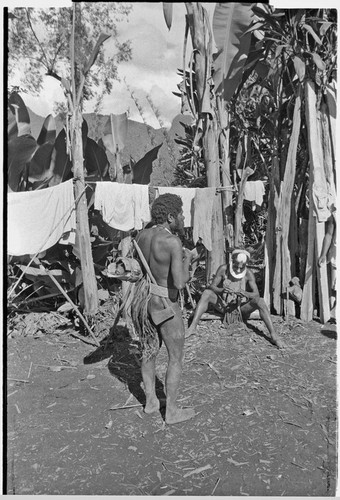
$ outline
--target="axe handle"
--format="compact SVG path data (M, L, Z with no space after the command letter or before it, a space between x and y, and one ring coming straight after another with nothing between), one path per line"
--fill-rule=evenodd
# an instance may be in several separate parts
M139 246L135 240L133 240L133 243L142 262L153 284L158 285L155 279L152 274L151 270ZM165 306L165 307L169 307L169 305L166 300L165 297L161 297L162 300Z

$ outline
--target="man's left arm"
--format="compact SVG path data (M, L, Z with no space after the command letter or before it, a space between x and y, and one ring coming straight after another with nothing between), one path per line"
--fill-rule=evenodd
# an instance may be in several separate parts
M240 295L249 299L258 298L260 296L259 292L253 272L248 269L247 268L246 281L246 290L241 290L239 293Z

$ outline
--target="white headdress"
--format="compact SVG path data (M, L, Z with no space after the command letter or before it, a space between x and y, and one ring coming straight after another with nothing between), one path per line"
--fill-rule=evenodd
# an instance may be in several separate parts
M246 265L250 257L250 253L245 250L241 249L235 249L231 254L232 259L231 260L229 266L230 273L234 278L238 279L242 279L245 275L247 271ZM243 264L244 264L245 268L244 269L241 273L235 273L233 269L233 259L235 259L238 263Z

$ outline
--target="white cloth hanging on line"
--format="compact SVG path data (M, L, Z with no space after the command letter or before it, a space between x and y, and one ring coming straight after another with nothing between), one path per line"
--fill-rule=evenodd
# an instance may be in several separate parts
M265 192L264 182L260 180L255 180L257 181L246 181L244 189L244 199L250 201L254 201L258 206L262 206L263 202L263 199Z
M194 203L194 214L193 237L195 245L200 237L203 244L208 251L212 251L212 239L211 234L214 199L216 195L216 187L209 187L207 188L197 188Z
M8 229L7 233L8 241L8 254L18 256L27 254L31 255L45 250L51 247L58 242L65 244L74 244L76 227L75 204L72 179L51 187L35 191L13 192L8 193Z
M132 184L128 184L113 182L96 182L96 186L94 208L100 211L104 221L112 228L123 231L128 231L132 229L140 230L143 226L143 222L147 222L151 221L149 202L148 185Z

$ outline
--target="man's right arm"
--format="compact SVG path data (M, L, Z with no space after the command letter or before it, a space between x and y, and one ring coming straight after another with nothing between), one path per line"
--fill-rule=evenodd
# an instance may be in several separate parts
M184 288L186 284L190 277L189 273L189 269L190 263L192 259L190 252L185 252L183 257L183 249L180 240L175 236L170 243L171 263L171 272L173 283L176 289L180 290Z
M214 278L213 279L212 283L208 286L208 289L210 289L217 294L221 294L223 291L223 286L221 287L218 286L222 280L225 274L226 269L226 265L221 265L218 269Z

